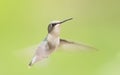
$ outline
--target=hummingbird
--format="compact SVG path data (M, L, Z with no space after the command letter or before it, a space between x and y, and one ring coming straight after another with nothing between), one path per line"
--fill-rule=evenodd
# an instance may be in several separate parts
M37 62L43 60L43 59L48 57L51 53L61 46L65 44L71 44L85 48L92 48L92 49L94 48L86 45L80 44L66 40L60 38L60 28L62 23L72 20L74 18L68 18L70 19L66 19L62 21L52 21L48 26L48 33L46 37L41 43L36 50L36 51L31 61L30 60L29 66L31 66Z

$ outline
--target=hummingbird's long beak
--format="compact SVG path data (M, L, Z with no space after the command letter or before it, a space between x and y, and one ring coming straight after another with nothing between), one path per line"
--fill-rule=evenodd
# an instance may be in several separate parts
M64 20L58 23L60 24L73 19L74 18L70 18L65 20Z

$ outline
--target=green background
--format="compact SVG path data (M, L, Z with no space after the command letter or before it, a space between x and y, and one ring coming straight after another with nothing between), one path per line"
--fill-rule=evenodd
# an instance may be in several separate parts
M0 0L0 75L120 75L120 5L120 1L118 0ZM49 57L48 62L49 63L40 63L35 65L30 69L28 68L28 64L33 54L30 49L31 47L36 48L33 46L39 43L40 43L47 34L47 27L50 22L54 20L62 20L73 17L74 18L73 20L62 25L61 36L63 38L79 42L83 42L87 44L93 45L95 47L99 49L99 51L95 52L68 53L63 51L59 51L55 52ZM27 51L25 50L28 49Z

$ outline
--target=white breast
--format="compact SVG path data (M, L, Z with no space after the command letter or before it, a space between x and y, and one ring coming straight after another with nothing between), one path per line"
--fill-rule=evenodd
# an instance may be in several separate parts
M53 36L50 34L48 34L48 38L47 39L50 44L55 47L58 47L59 45L59 37Z

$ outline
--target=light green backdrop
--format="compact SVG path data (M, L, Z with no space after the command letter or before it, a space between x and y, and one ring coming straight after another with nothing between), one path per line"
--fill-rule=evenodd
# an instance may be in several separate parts
M0 0L0 75L120 75L120 22L120 1L118 0ZM92 52L72 53L68 53L63 51L59 51L52 54L49 58L47 63L43 63L42 62L43 66L39 64L34 65L31 69L28 68L28 64L33 54L34 53L24 53L25 48L30 47L41 42L46 35L47 33L47 27L51 20L63 20L71 17L75 18L73 20L62 25L61 37L66 39L83 42L94 46L100 50L97 52Z

